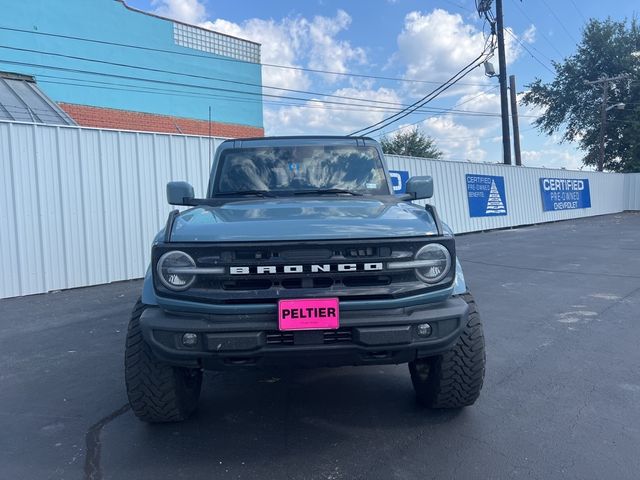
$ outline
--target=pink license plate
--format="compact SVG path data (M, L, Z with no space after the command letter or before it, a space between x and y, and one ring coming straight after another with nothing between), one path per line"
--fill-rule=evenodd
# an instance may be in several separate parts
M279 317L279 326L280 330L306 330L329 329L337 329L339 326L339 300L336 298L323 298L321 299L314 299L280 300L278 305Z

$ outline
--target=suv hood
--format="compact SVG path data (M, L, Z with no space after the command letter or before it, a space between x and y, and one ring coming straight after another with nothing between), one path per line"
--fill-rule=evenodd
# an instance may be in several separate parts
M171 236L171 242L242 242L373 238L388 238L414 236L437 235L437 227L431 215L422 207L398 200L394 197L374 198L314 197L310 198L255 199L229 202L221 206L200 206L184 211L176 218Z

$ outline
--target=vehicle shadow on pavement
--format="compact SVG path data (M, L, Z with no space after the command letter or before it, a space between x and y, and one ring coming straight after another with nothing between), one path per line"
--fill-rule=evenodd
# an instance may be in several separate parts
M272 478L326 478L332 475L332 465L339 460L342 470L348 457L360 473L365 465L375 465L375 460L421 436L426 431L465 415L460 411L425 409L416 403L407 367L397 366L353 367L308 370L282 369L251 371L241 370L219 374L206 373L199 409L189 421L176 424L144 425L128 413L105 432L105 478L109 478L110 465L121 465L131 472L131 465L139 465L141 478L150 477L179 462L187 471L202 472L203 463L223 477L262 471L266 468L280 472ZM126 435L132 442L124 445L112 436L122 428L127 429ZM114 479L119 476L111 470Z

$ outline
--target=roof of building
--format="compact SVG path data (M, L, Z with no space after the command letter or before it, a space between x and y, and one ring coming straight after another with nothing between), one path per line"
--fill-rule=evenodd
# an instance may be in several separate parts
M151 12L150 12L133 7L127 4L125 0L114 0L121 3L129 10L132 11L157 18L163 20L169 21L198 29L207 32L211 32L227 37L249 43L253 44L257 46L261 46L262 45L258 42L239 37L225 33L218 32L201 26L188 23L183 21L170 18Z
M0 72L0 120L18 121L49 124L68 125L77 125L74 121L54 102L44 93L40 89L36 83L34 78L30 76L6 72Z

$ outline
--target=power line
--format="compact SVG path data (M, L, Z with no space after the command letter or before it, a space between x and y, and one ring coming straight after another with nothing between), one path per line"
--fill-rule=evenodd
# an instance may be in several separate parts
M416 102L402 111L386 118L381 121L369 126L351 133L350 135L360 134L363 135L369 135L384 128L389 125L396 122L409 115L432 100L451 87L460 79L467 75L475 68L479 65L478 61L485 56L486 48L479 56L455 74L441 86L433 90Z
M459 102L454 105L449 109L442 112L444 114L456 107L461 106L474 100L484 95L490 91L498 88L497 85L483 91L476 95L468 99L463 102ZM424 118L410 124L401 126L395 129L379 134L378 137L390 134L408 127L414 126L426 120ZM500 114L495 114L496 118L500 116Z
M264 85L248 82L212 77L201 75L155 68L116 62L113 62L85 57L64 54L4 45L0 45L0 48L25 52L41 54L94 63L121 67L164 74L168 74L210 81L214 81L246 86L271 89L293 93L351 100L373 103L377 103L395 105L398 103L379 100L372 100L355 97L318 92L316 92ZM245 92L248 94L252 92Z
M380 121L351 133L350 135L369 135L386 127L404 118L434 99L450 88L463 78L469 74L473 69L478 67L482 62L491 57L495 48L495 35L492 34L490 37L486 39L483 51L473 60L461 69L440 86L434 89L426 95L403 110Z
M259 87L259 85L246 82L242 82L198 75L171 71L120 63L103 61L86 57L71 56L63 54L0 45L0 48L37 53L92 62L93 63L113 65L126 68L130 68L157 73L168 73L201 79L219 81L234 84ZM347 100L377 104L389 105L395 107L407 107L406 104L381 100L374 100L363 98L325 93L275 87L263 86L269 88L295 93ZM308 101L312 99L292 97L277 95L261 94L266 97L302 100ZM227 90L223 89L217 89L223 91L227 91L251 95L256 95L257 92ZM156 81L154 80L140 78L139 80L146 81ZM114 74L100 73L100 75L107 75L112 76ZM190 85L194 87L203 87L205 86ZM215 87L207 87L215 90ZM135 77L130 77L130 79L135 79ZM13 62L6 61L8 64ZM46 68L55 68L53 67L43 67ZM324 103L329 103L323 100ZM89 71L84 72L89 73Z
M46 75L44 77L65 80L72 80L71 82L64 82L49 80L41 80L41 83L46 83L94 88L100 88L108 90L123 91L128 91L152 94L170 94L173 96L178 96L200 98L227 99L245 103L265 103L280 106L289 106L294 107L333 110L366 112L369 111L374 112L387 111L396 112L400 109L390 107L362 105L357 104L333 102L329 107L322 105L314 105L295 103L289 103L278 101L263 101L241 97L209 94L199 94L194 92L186 93L176 92L172 90L123 84L85 80L78 80L81 82L87 82L96 83L99 85L88 85L84 83L74 83L73 80L66 77L61 77ZM466 101L445 109L435 107L417 110L413 113L426 113L434 115L438 115L449 113L455 116L468 116L493 117L499 115L495 113L480 111L455 110L454 107L466 103L472 99ZM334 107L333 105L343 105L350 108L344 108ZM311 100L319 103L323 102L320 100ZM492 87L490 90L497 87Z
M443 0L444 2L457 8L463 10L474 13L476 12L472 9L461 4L448 0Z
M535 26L536 21L535 23L534 21L526 12L516 0L512 0L512 1L516 6L523 16L524 16L528 19L531 24ZM561 59L564 55L559 51L553 42L545 35L543 31L540 31L540 33L545 40L558 55L559 55Z
M521 45L527 53L543 67L553 74L555 75L555 72L550 68L531 52L520 38L519 38L508 29L504 30Z
M108 77L168 85L183 87L188 87L210 91L216 91L230 93L238 93L244 95L282 99L305 101L315 101L328 104L347 105L355 105L350 103L346 103L327 100L279 95L268 94L261 92L255 92L215 87L211 87L203 85L180 82L176 82L167 80L151 79L111 73L99 72L88 70L25 62L2 60L3 63L22 66L42 68L60 71L93 75L101 77L109 76ZM373 106L371 105L364 105L360 104L359 106ZM363 99L356 100L367 101ZM324 96L322 93L318 95Z
M556 20L567 35L575 44L579 43L572 34L571 34L562 21L555 12L550 6L547 2L546 0L542 0L543 3L552 15Z
M364 106L357 109L358 105L350 104L337 104L355 108L343 108L332 106L314 105L273 101L263 101L252 99L244 99L240 97L236 97L220 95L192 94L170 93L173 96L220 99L227 99L245 103L264 103L279 106L286 106L311 109L318 109L344 111L365 112L396 112L399 110L390 107ZM449 113L455 116L491 117L499 115L490 112L470 111L457 111L449 109L442 109L430 108L413 112L418 114L423 113L427 113L433 115L438 115ZM136 88L111 87L100 85L90 85L78 83L45 80L40 83L45 83L93 88L120 91L127 91L151 94L159 94L155 91L143 90Z
M105 85L104 89L142 92L149 93L168 93L174 96L186 96L208 98L220 98L248 102L261 103L266 100L234 96L227 96L190 92L185 93L163 88L107 82L97 80L79 79L61 76L42 74L38 78L52 78L58 80L69 80L73 82L81 82ZM395 108L379 105L370 105L366 104L337 102L318 99L272 95L264 95L256 94L256 96L267 96L278 100L283 99L296 101L313 102L352 107L365 107L367 111L397 111L402 108L410 105L386 102L400 108ZM442 111L452 111L457 114L464 115L494 116L494 112L474 111L460 111L433 107L421 110L417 113L438 113ZM208 90L245 94L246 92L205 86L161 81L159 83L198 88ZM54 82L46 80L40 80L43 82L67 84L77 86L88 87L93 85L73 83ZM299 104L279 102L270 102L274 104L282 104L292 106L307 106L304 104ZM137 77L128 77L131 79L154 83L154 80ZM81 71L85 73L94 73L89 71ZM103 74L108 77L113 74ZM29 65L41 66L36 64Z
M583 13L574 0L570 0L575 9L583 19L586 23L587 22L587 18Z
M257 64L243 60L227 57L215 57L187 52L175 51L156 48L88 38L69 35L57 34L47 32L26 30L4 26L0 26L0 30L4 30L28 34L38 35L92 43L104 45L135 49L145 51L198 58L203 60L216 61L232 62L250 65L260 65L266 67L308 72L311 73L332 75L400 82L426 84L438 84L441 82L425 80L396 77L391 77L375 75L350 73L286 65L267 63ZM460 83L460 85L471 86L484 86L483 84L465 83Z
M209 93L185 92L156 87L109 82L43 74L38 78L51 78L57 80L69 80L73 82L84 82L82 83L56 82L49 80L40 80L44 83L50 83L115 90L140 92L152 94L160 93L175 96L186 96L200 98L222 98L236 101L260 103L269 101L252 98L234 96L214 95ZM349 108L355 111L398 111L398 108L376 105L327 101L319 99L311 99L295 97L269 96L277 100L286 99L295 101L314 102L314 105L294 103L287 103L280 101L270 103L278 105L294 106L308 108L317 108L323 106L315 103L354 107L364 107L362 108ZM445 109L434 107L420 110L416 113L432 113L437 114L451 111L457 115L484 116L495 116L493 112L473 111L456 111L451 108ZM195 87L206 90L219 91L214 87L207 87L199 85L183 84L175 84L180 86ZM129 78L152 83L156 81L138 77ZM393 104L405 108L406 104ZM225 92L239 92L237 91L224 89ZM97 85L86 85L86 83L92 83ZM175 82L159 82L173 84ZM239 91L243 96L245 92ZM94 72L84 71L90 74ZM29 64L37 66L37 64Z

